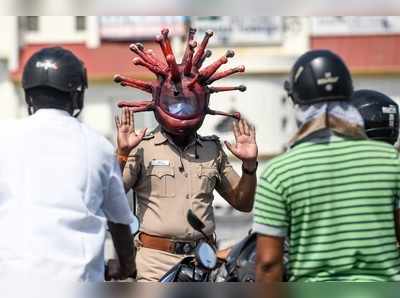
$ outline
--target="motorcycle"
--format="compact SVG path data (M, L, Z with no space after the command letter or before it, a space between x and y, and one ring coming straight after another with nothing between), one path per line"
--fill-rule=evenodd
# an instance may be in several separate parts
M216 252L216 248L212 241L203 233L204 225L189 209L187 216L188 223L196 230L200 232L206 240L199 243L195 252L195 256L186 257L167 272L160 280L162 283L175 282L256 282L256 243L257 235L251 232L243 239L231 247L222 251ZM284 246L285 251L284 258L284 266L287 267L288 259L288 244L286 240ZM287 281L286 271L284 281Z
M193 229L201 233L205 240L200 240L196 247L194 256L189 256L184 258L167 272L160 280L161 283L182 282L209 282L214 280L213 271L220 265L218 260L214 243L204 232L205 225L190 209L187 214L187 220Z
M225 252L226 257L221 258L222 263L217 272L215 282L255 282L256 253L256 234L251 233L239 242L230 248Z
M225 251L226 257L220 259L222 264L218 269L217 278L216 276L215 282L256 282L256 245L257 235L250 232L244 239ZM284 241L284 268L288 268L289 256L288 258L289 252L288 241ZM284 274L283 281L288 281L288 274L287 270L284 270Z

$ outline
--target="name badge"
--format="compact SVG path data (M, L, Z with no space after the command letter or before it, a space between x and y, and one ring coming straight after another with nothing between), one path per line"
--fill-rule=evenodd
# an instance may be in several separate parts
M154 158L151 162L151 165L154 166L168 166L170 165L170 161L168 160L156 160Z

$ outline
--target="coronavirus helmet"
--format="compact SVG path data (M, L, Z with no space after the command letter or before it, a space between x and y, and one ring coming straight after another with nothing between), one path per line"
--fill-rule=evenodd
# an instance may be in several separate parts
M393 145L396 143L399 135L399 108L397 103L384 94L373 90L368 90L358 90L354 92L351 101L354 106L358 109L364 121L364 127L368 138L389 143Z
M118 102L118 107L127 107L134 112L153 111L158 122L169 133L175 135L187 135L193 133L199 129L207 114L228 116L240 119L240 113L227 113L209 109L210 94L217 92L237 90L244 92L247 88L242 85L234 87L214 87L209 84L235 73L244 72L245 68L241 66L223 71L217 72L219 68L235 55L230 49L219 59L207 66L202 68L205 59L211 56L211 51L206 49L209 39L214 33L208 30L196 52L197 43L194 39L195 29L189 30L185 53L180 64L177 63L170 42L168 29L162 29L161 34L156 37L166 61L159 60L150 50L146 50L142 44L138 43L130 45L130 49L139 57L133 58L133 64L145 67L156 75L157 80L148 82L125 77L121 75L115 75L114 81L124 86L133 87L152 94L152 101L122 101Z

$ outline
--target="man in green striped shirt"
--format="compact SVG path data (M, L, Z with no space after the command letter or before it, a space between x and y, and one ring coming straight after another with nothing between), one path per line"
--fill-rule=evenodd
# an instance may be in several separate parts
M257 248L257 281L281 281L285 269L290 281L400 281L400 250L398 246L400 209L400 166L399 153L389 144L366 139L360 114L349 102L352 92L351 78L347 68L339 57L328 51L311 51L299 58L292 70L290 80L285 86L290 96L295 101L300 128L289 151L272 161L261 177L257 190L254 214L254 231L258 233ZM286 236L289 242L289 260L287 268L283 269L283 243Z

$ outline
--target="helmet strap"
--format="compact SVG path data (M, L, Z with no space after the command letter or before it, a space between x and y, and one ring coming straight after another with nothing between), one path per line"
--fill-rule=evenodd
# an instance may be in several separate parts
M78 117L82 110L83 102L83 92L73 92L71 93L72 105L72 113L71 115L76 118L77 117Z
M25 91L25 99L28 106L27 108L28 114L29 115L33 115L35 112L35 110L32 99Z

